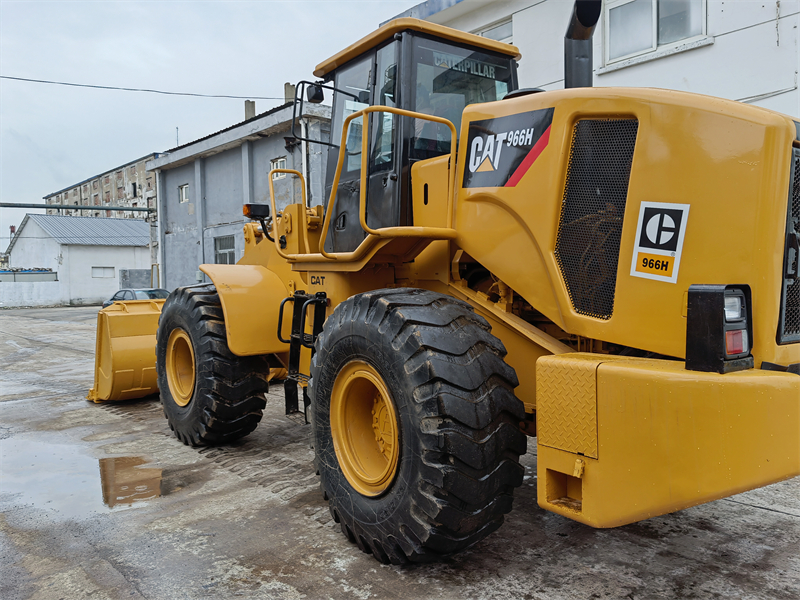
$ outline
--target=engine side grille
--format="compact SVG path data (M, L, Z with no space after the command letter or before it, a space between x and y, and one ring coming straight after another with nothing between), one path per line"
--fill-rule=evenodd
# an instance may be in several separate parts
M798 268L800 264L796 242L797 238L800 234L800 149L793 149L792 163L792 176L787 217L786 236L786 245L784 259L784 275L778 336L778 343L782 344L800 341L800 277L798 277Z
M555 252L560 270L574 308L578 313L601 319L608 319L612 316L621 236L633 155L638 129L638 119L585 119L577 122L574 129Z

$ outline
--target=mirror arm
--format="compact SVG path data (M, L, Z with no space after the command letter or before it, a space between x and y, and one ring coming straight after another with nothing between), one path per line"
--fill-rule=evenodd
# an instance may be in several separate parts
M334 92L350 96L358 102L359 98L357 95L338 89L333 86L325 84L321 82L312 82L304 80L299 82L295 88L292 119L290 132L293 138L302 141L330 146L339 149L338 145L333 143L307 138L297 134L295 127L296 127L298 107L298 93L300 94L299 109L301 119L302 118L306 86L314 86L330 90Z

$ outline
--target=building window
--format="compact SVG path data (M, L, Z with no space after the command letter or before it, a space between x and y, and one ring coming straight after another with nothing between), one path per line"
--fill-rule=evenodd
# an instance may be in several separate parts
M655 51L662 47L703 35L705 31L705 0L611 0L605 4L605 52L606 64Z
M135 197L137 196L137 185L134 181L132 184L132 196Z
M281 157L271 161L271 169L287 169L287 161L285 157ZM272 179L275 180L286 177L286 173L275 173L272 175Z
M105 176L104 181L105 184L109 184L109 176L107 176L109 175Z
M188 184L185 184L178 187L179 193L179 203L185 203L189 201Z
M490 39L509 44L513 43L513 36L512 21L510 20L504 22L495 24L487 28L475 32L477 34Z
M92 267L92 278L115 278L115 267Z
M100 204L99 194L94 194L93 197L93 203L95 206L99 206Z
M215 252L215 264L235 264L235 240L233 235L214 238Z
M96 180L92 182L92 188L96 190L97 188L98 190L98 181Z

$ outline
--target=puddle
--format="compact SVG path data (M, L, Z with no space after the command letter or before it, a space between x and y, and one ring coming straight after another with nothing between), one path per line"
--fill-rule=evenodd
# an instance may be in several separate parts
M0 504L26 505L46 509L57 519L70 520L86 518L128 508L134 503L161 495L161 468L138 468L147 461L138 457L118 457L99 460L90 456L80 446L50 443L19 436L0 440Z
M109 507L123 504L127 504L160 496L161 492L162 469L154 468L136 468L146 462L142 457L116 457L99 459L103 501Z

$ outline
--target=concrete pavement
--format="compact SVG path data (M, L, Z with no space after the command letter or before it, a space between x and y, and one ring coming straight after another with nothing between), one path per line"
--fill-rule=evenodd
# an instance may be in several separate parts
M314 473L307 429L283 417L282 390L270 392L264 418L256 432L230 447L189 449L171 435L156 398L105 405L89 404L84 398L92 383L96 307L0 310L0 596L4 599L159 598L503 598L567 599L574 598L800 598L800 478L640 523L611 530L594 530L537 508L535 440L529 440L529 452L522 460L528 474L503 528L472 549L440 564L404 567L383 566L348 542L331 519Z

